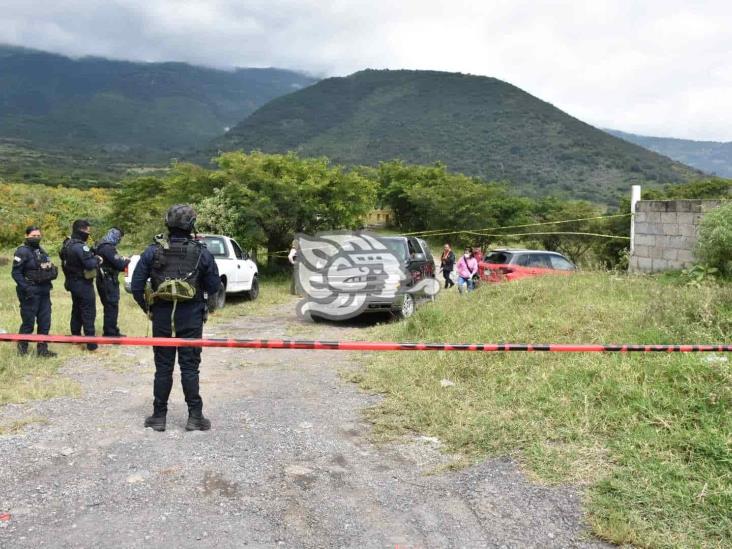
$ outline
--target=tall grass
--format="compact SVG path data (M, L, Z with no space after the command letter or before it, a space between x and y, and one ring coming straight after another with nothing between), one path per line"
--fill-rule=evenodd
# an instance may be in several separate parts
M68 344L50 345L51 349L59 354L58 358L42 359L35 357L32 353L25 357L18 357L15 343L0 343L0 405L61 396L73 396L79 393L79 386L72 380L55 374L63 363L74 356L86 357L85 352L77 346ZM2 266L3 275L0 279L0 329L16 334L20 325L19 303L16 294L15 283L9 275L10 265ZM71 309L70 294L63 289L63 274L55 283L51 294L52 305L52 334L70 334L69 322ZM122 332L128 335L146 335L148 325L144 314L129 296L123 290L121 299L119 324ZM97 334L102 335L103 308L98 300L96 330ZM35 344L31 344L28 350L35 351ZM98 352L103 353L109 352L102 347Z
M586 487L588 520L597 535L610 541L648 546L729 546L732 542L732 376L729 362L709 362L709 355L652 354L565 354L396 353L375 355L360 378L363 387L384 393L385 401L371 412L377 431L387 436L412 430L440 437L453 449L471 456L513 454L531 476L548 483L576 483ZM732 286L712 286L697 288L665 284L654 278L582 273L571 277L552 277L484 287L466 297L449 292L405 322L375 327L373 337L398 340L555 343L679 343L732 342ZM454 382L455 386L441 387L442 378Z

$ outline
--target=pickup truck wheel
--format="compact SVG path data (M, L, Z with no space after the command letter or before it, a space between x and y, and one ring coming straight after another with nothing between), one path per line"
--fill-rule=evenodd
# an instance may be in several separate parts
M259 295L259 287L258 278L255 276L252 281L251 289L245 293L247 299L252 301L257 299Z
M404 294L402 303L400 308L395 312L395 316L400 319L405 319L410 317L414 314L415 308L415 300L411 294L407 293L408 294Z
M209 297L209 308L214 311L224 308L226 301L226 285L222 280L222 282L217 293Z

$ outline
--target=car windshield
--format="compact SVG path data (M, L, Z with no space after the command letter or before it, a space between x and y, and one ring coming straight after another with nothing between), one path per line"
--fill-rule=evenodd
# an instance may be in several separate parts
M203 240L207 248L214 257L227 257L228 255L224 239L220 237L216 237L206 236Z
M380 241L384 243L388 248L392 252L402 261L406 261L408 256L407 245L407 240L403 238L393 237L388 238L381 238Z
M511 254L504 252L489 252L483 259L484 262L495 264L509 264L511 259Z

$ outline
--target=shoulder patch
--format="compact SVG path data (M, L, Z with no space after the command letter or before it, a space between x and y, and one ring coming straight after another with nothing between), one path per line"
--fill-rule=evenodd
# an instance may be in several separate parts
M89 252L90 250L89 246L85 245L83 247L83 251L85 252Z
M20 263L24 260L22 258L16 255L15 257L14 255L14 262L19 263Z

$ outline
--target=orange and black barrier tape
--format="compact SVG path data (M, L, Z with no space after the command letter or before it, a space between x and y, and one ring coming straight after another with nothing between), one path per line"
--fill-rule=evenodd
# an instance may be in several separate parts
M318 350L359 351L462 351L485 352L618 352L622 353L637 352L683 352L732 352L732 345L724 344L672 344L654 345L632 344L542 344L504 343L419 343L363 341L334 341L279 339L232 339L212 338L198 339L151 337L107 337L18 334L0 334L0 341L10 342L14 341L41 342L71 344L89 344L129 346L186 347L207 347L261 349L295 349Z

